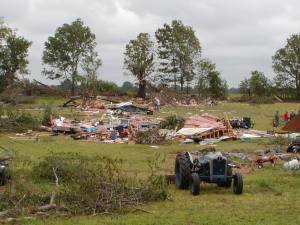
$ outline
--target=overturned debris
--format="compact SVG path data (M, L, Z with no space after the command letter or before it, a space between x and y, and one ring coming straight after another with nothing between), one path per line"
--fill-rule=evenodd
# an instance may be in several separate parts
M300 161L298 159L294 159L288 162L284 163L283 168L287 170L300 170Z

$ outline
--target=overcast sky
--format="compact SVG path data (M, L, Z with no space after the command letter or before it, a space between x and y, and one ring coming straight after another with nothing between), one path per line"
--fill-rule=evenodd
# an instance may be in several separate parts
M283 46L287 37L291 34L300 32L300 1L293 0L169 0L0 0L0 15L10 26L18 29L18 33L33 42L29 54L31 77L49 83L41 74L41 59L44 43L48 37L53 35L57 27L73 21L77 18L81 18L92 30L96 34L98 45L97 50L103 61L103 65L100 71L100 78L113 81L119 84L126 80L131 80L124 75L123 66L123 52L126 44L141 32L148 32L152 37L156 29L174 19L181 19L185 24L193 27L201 43L203 56L211 59L231 86L237 86L240 80L248 76L251 71L256 69L262 71L269 77L273 77L272 66L272 57L277 49Z

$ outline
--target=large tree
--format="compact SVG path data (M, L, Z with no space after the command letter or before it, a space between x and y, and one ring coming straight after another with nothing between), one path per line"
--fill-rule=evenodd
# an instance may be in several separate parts
M207 92L209 86L208 81L208 75L216 70L216 68L215 64L211 63L210 60L206 59L201 59L197 64L196 62L195 71L195 87L197 88L198 96L201 97L207 96L208 93Z
M271 81L263 74L265 73L256 70L251 72L251 76L249 79L245 79L242 81L241 81L239 86L240 88L240 93L247 96L251 97L252 96L260 97L265 96L270 96L272 93L272 88Z
M10 28L4 25L3 21L0 21L0 74L2 82L1 82L3 86L9 87L17 79L19 74L28 74L27 66L29 62L28 61L28 50L31 44L31 42L20 36L17 36L16 32Z
M225 98L228 92L228 88L226 80L223 80L220 75L220 72L216 70L212 70L207 76L208 86L207 91L210 97L217 99L220 99Z
M293 79L295 87L296 87L296 95L299 100L300 98L300 35L298 34L294 34L288 38L285 46L277 51L273 57L273 68L276 74L281 76L282 77L286 77L286 81L287 80Z
M97 44L95 34L92 33L89 27L84 25L80 18L69 24L64 24L60 27L58 27L54 35L49 37L47 42L45 42L45 49L43 53L43 62L45 67L43 71L44 75L51 79L70 79L72 83L72 94L74 95L76 86L78 81L80 81L84 73L83 69L90 68L84 72L87 72L92 67L97 70L101 63L95 50ZM86 67L82 66L85 65Z
M150 35L147 33L140 33L136 39L132 40L126 45L126 49L124 53L124 68L132 75L137 78L138 84L138 97L145 98L146 94L146 89L147 83L151 74L153 73L154 69L154 48L153 43L150 39Z
M192 27L184 25L181 21L173 20L171 24L164 24L162 28L158 29L155 34L157 40L158 46L158 56L160 63L159 71L160 73L160 78L164 83L174 82L175 91L177 86L177 82L181 83L180 84L181 92L182 94L185 82L190 82L192 79L194 74L193 72L195 64L200 57L201 53L201 48L200 43Z

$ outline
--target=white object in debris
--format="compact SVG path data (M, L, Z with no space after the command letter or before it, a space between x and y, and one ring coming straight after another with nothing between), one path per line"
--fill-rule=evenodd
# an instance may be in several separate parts
M300 169L300 162L296 159L294 159L288 162L284 163L283 168L287 170L296 170Z
M180 135L189 136L193 135L200 134L206 131L211 130L211 128L184 128L180 129L179 131L177 131L176 135Z
M119 103L115 105L117 107L115 108L120 108L126 106L132 105L132 102L122 102L120 103Z
M63 126L63 125L65 118L63 117L58 118L60 119L55 119L54 122L55 125L59 127Z
M251 134L244 134L239 138L242 139L248 139L255 138L259 138L262 136Z

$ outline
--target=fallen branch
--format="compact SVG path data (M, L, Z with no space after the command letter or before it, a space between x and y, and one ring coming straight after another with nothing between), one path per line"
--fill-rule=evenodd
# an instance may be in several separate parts
M14 207L15 208L10 209L0 212L0 218L2 217L6 217L8 215L17 211L19 211L19 210L18 208L22 201L25 199L26 195L25 193L23 196L17 203Z
M57 205L55 203L56 192L58 187L59 187L59 181L58 177L56 173L56 170L53 168L52 168L54 176L55 176L55 188L52 193L49 204L38 207L35 211L40 212L41 212L57 209Z
M50 198L50 203L48 204L53 205L54 205L54 203L56 195L56 190L59 186L59 182L58 177L56 173L56 170L53 168L52 167L55 178L55 183L56 187L54 191L52 193L51 200Z
M152 214L154 213L140 208L135 208L135 210L133 212L141 211L142 212L150 214Z

